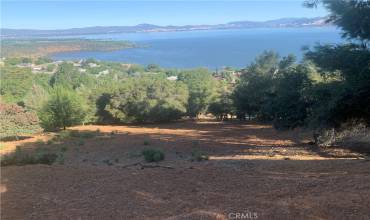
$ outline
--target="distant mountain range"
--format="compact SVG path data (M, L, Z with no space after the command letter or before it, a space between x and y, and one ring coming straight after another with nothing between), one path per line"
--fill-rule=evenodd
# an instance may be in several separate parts
M252 21L240 21L214 25L196 25L174 26L161 26L149 24L141 24L134 26L103 26L91 27L77 28L54 30L44 30L22 29L13 29L1 28L1 38L34 38L41 37L66 36L96 34L126 33L145 32L158 32L181 31L206 30L236 29L259 28L273 28L296 27L308 27L329 26L330 24L325 22L327 18L323 17L317 17L315 18L285 18L260 22Z

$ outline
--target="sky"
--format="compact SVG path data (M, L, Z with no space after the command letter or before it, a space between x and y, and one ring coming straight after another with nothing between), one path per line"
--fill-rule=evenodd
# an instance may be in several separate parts
M324 8L310 9L302 6L303 0L256 0L234 1L211 1L207 0L191 1L181 1L177 0L171 1L157 1L153 0L147 1L136 1L132 0L124 1L94 1L82 0L78 1L66 0L47 0L39 1L25 0L21 1L17 0L1 0L1 28L34 29L60 29L95 26L116 26L135 25L144 23L148 23L157 25L218 24L236 21L250 20L251 21L262 21L288 17L316 17L328 15Z

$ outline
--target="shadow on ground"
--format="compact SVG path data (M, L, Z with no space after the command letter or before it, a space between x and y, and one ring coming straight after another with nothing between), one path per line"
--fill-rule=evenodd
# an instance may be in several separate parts
M277 132L268 125L235 123L220 123L212 121L203 121L139 126L84 126L71 128L72 132L62 134L44 142L23 143L20 147L26 151L32 152L40 146L57 151L64 149L64 164L42 165L10 166L2 168L1 191L1 219L8 219L229 219L235 213L257 213L260 219L321 219L368 218L370 211L370 164L367 160L359 159L362 155L342 149L336 151L325 149L319 151L309 144L310 135L301 131ZM140 153L145 148L154 148L163 150L166 156L164 161L156 163L161 166L149 168L130 164L145 163ZM209 156L209 160L195 161L192 155L195 149Z

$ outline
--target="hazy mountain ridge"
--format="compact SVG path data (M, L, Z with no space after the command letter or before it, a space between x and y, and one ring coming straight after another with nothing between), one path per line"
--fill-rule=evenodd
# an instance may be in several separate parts
M161 26L150 24L141 24L133 26L102 26L66 29L54 30L19 29L15 29L1 28L1 38L44 37L52 36L73 35L102 34L117 33L153 32L180 31L205 30L232 29L255 28L271 28L294 27L315 27L332 25L325 22L327 18L323 17L317 17L315 18L284 18L260 22L254 21L238 21L215 25L193 25L175 26L171 25L167 26Z

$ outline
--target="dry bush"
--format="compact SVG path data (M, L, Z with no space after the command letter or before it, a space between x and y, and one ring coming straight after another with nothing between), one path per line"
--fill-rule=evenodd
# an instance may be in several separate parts
M370 127L365 124L366 123L355 121L351 121L341 125L340 128L336 129L332 128L333 129L324 129L319 132L316 137L316 143L320 146L343 146L358 151L370 153Z
M9 139L16 138L21 135L30 134L41 131L39 124L39 119L35 113L26 111L24 108L15 104L8 104L0 103L0 139L4 140Z

